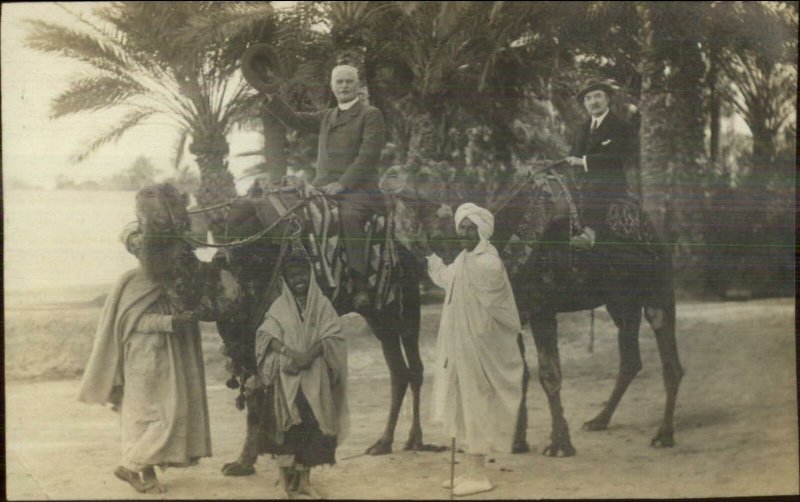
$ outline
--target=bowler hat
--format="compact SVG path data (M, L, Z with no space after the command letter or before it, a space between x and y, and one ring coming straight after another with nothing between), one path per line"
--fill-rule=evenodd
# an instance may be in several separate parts
M242 73L246 81L260 92L268 94L273 94L279 92L280 78L280 61L276 53L270 45L261 43L257 43L252 45L246 49L241 58L240 65Z
M585 95L590 92L599 89L605 91L610 98L613 95L616 89L616 85L613 80L606 80L592 79L587 81L581 90L577 93L576 98L579 104L583 105L583 100Z

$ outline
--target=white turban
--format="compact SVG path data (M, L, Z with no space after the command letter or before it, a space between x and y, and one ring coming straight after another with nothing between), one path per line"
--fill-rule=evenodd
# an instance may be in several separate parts
M455 218L456 231L465 217L475 223L478 229L478 233L481 240L488 241L492 236L494 228L494 217L491 212L473 203L464 203L456 209Z

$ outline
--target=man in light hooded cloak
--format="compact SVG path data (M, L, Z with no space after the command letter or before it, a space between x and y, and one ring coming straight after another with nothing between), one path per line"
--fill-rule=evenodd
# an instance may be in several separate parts
M107 298L96 333L92 353L83 374L78 399L83 402L103 405L110 403L115 411L120 411L122 462L114 471L115 476L128 483L139 492L155 494L167 491L156 476L154 467L183 467L196 464L200 458L211 456L210 428L200 330L195 312L176 310L165 291L174 285L170 274L175 262L172 254L191 253L180 239L168 237L164 240L147 237L140 243L128 238L133 231L127 227L122 239L128 250L140 258L140 266L122 275Z
M270 307L256 335L256 357L260 376L267 387L272 386L272 401L275 431L270 431L275 443L269 451L277 455L282 487L287 497L295 495L320 496L310 485L310 467L335 463L335 450L349 432L349 412L346 397L347 363L346 345L339 318L332 305L317 285L308 260L301 253L292 253L284 262L281 294Z
M465 443L469 457L467 474L456 477L452 493L462 496L490 490L494 487L484 473L485 455L491 451L511 452L517 415L522 397L522 380L524 364L517 341L521 325L514 297L506 271L496 249L489 241L494 229L494 217L489 211L470 202L458 207L455 216L455 224L463 249L451 265L446 265L436 253L428 256L428 272L434 283L446 291L437 343L434 390L434 418L443 423L445 433ZM450 488L449 479L444 486Z

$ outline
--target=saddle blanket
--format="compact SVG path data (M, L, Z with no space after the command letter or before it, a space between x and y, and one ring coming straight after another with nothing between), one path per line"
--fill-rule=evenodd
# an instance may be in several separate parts
M303 243L310 258L318 283L329 295L333 302L343 294L352 294L353 285L347 272L347 257L340 237L341 229L338 204L322 194L308 192L302 187L298 187L298 193L308 201L298 214L303 223ZM395 233L395 222L397 218L396 203L389 203L387 215L374 214L366 225L367 244L370 269L368 280L372 292L373 306L377 311L400 298L401 290L396 276L399 272ZM279 194L271 194L267 192L266 196L281 215L289 205L282 200Z

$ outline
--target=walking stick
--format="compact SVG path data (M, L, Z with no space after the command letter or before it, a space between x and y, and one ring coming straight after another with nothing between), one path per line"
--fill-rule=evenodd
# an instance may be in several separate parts
M451 440L451 458L450 481L450 500L452 500L454 495L454 477L455 455L455 436Z

